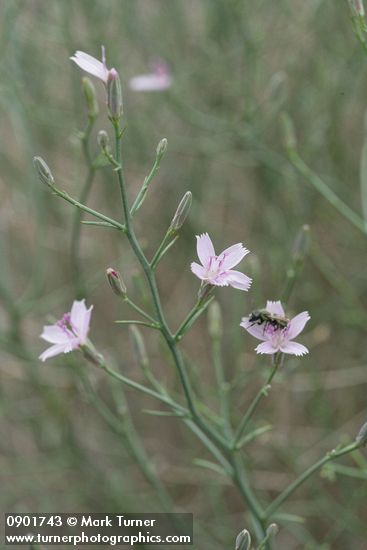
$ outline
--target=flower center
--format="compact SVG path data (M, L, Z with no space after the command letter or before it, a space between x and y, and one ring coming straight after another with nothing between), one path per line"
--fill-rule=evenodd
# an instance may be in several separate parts
M283 328L277 327L272 326L274 325L267 324L265 328L265 332L271 341L272 345L276 348L276 347L280 347L284 342L287 339L288 327Z
M76 336L76 333L74 328L71 322L71 318L70 313L67 313L63 315L63 316L56 324L69 336Z
M222 271L222 266L226 256L225 254L224 254L219 257L215 256L211 256L209 259L207 270L207 277L208 279L212 279L219 275Z
M216 276L218 272L216 262L215 263L216 258L215 256L211 256L209 259L208 266L206 272L207 278L210 279Z

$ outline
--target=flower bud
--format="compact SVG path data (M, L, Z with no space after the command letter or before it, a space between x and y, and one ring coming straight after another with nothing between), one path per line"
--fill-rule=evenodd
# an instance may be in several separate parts
M106 131L104 130L100 130L98 133L97 137L97 141L102 150L104 150L108 149L109 145L109 137Z
M82 77L82 89L85 99L88 111L88 116L93 119L97 117L99 113L99 108L95 88L91 80L87 77Z
M366 446L367 444L367 423L365 423L361 428L356 437L356 442L360 444L362 446Z
M108 74L107 85L107 102L108 106L112 119L116 121L120 119L122 115L123 111L122 92L121 88L121 84L118 72L114 69L111 69Z
M294 242L292 256L295 261L302 261L306 255L309 249L311 240L310 235L310 228L308 224L304 224L301 228Z
M169 229L170 232L177 232L181 228L185 221L189 212L191 206L192 200L192 195L190 191L185 193L178 206L175 214L171 222Z
M268 99L272 101L277 101L281 100L285 97L286 93L287 75L284 71L279 71L272 75L270 80L268 89L266 94Z
M238 534L238 535L236 539L235 546L235 550L250 550L251 542L251 537L249 532L245 529Z
M161 159L166 152L168 146L168 142L166 138L163 138L159 143L156 150L157 156Z
M106 274L108 282L113 292L118 296L122 297L126 297L127 293L127 289L118 271L110 267L106 270Z
M132 344L135 357L139 366L144 370L148 367L149 363L143 338L138 328L134 325L130 327L129 326L129 330Z
M348 1L352 15L352 16L363 17L365 14L363 2L363 0L348 0Z
M33 164L36 170L41 183L45 184L51 187L54 187L54 179L52 173L50 169L46 163L41 157L37 156L33 158Z
M222 319L221 310L218 302L214 301L210 306L208 312L208 330L209 334L213 339L217 339L221 338L223 330L222 327Z
M268 538L272 538L276 536L279 531L278 525L274 523L273 523L269 525L266 530L266 534Z
M293 122L289 115L284 112L281 115L281 123L283 131L284 141L287 150L295 150L297 146L297 142Z

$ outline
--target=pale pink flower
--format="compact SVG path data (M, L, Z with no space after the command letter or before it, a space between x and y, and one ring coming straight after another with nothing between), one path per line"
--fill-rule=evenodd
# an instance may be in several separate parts
M117 71L113 68L108 70L106 63L105 49L102 45L102 61L101 61L82 51L78 51L72 56L69 58L72 60L83 70L88 73L98 78L103 81L106 86L110 74L115 75Z
M278 352L300 356L308 353L308 349L303 345L293 341L303 330L310 317L306 310L291 319L285 328L275 327L268 323L254 324L249 321L249 317L242 318L241 326L254 337L263 341L254 350L260 354L274 354ZM285 313L280 301L267 301L266 307L266 311L273 315L285 318Z
M235 266L250 252L243 247L242 243L238 243L226 249L217 256L214 249L212 242L208 234L197 236L197 254L202 265L195 262L191 263L191 269L194 274L203 281L208 284L218 286L231 286L238 289L246 291L248 290L252 282L251 278L240 272L232 269Z
M63 315L61 319L54 324L45 326L40 337L53 345L44 351L39 358L43 361L58 354L70 352L86 344L89 329L91 314L93 307L92 305L88 310L85 304L85 300L74 301L70 312Z
M152 65L152 73L137 75L129 80L129 86L132 90L141 92L148 91L162 91L167 89L171 86L172 82L172 78L169 70L167 65L164 61L160 61Z

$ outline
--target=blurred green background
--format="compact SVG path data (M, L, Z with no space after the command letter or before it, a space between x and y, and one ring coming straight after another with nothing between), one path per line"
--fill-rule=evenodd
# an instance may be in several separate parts
M193 464L193 459L209 457L178 419L150 416L140 411L160 406L107 380L106 376L74 354L41 364L36 358L45 347L38 337L49 316L59 318L78 295L71 257L71 234L76 212L40 185L31 166L34 154L45 158L61 188L78 197L86 174L78 132L86 125L86 110L80 86L82 73L68 58L77 48L99 58L101 43L106 47L108 65L118 68L123 84L126 131L122 146L130 197L134 197L154 160L156 144L166 136L169 149L145 203L136 218L137 231L149 256L154 253L184 192L193 191L193 207L177 244L158 269L158 281L170 323L176 327L195 301L198 283L188 267L196 256L194 235L208 231L218 251L240 240L253 252L244 262L243 271L255 279L250 293L221 288L216 292L224 318L223 355L228 379L232 384L233 419L238 422L268 366L266 358L255 357L255 342L239 328L240 317L282 295L295 239L302 225L310 224L312 243L288 306L291 314L308 309L312 318L302 339L311 352L303 359L288 359L253 425L272 424L273 429L246 448L245 457L261 500L267 503L311 463L340 442L351 440L367 419L366 298L366 235L342 217L288 161L279 115L285 110L293 118L301 157L343 201L361 215L360 158L364 140L367 79L367 58L352 32L347 3L318 0L82 0L3 0L0 5L1 209L0 317L1 505L4 511L161 511L170 507L195 513L196 548L233 548L236 534L247 525L246 510L235 489L221 476ZM276 548L366 549L367 528L367 459L359 452L326 471L316 475L283 506ZM109 229L82 227L80 261L87 303L95 305L90 338L116 368L139 381L145 379L135 363L126 328L114 324L115 319L132 316L111 292L105 280L105 268L111 265L121 270L132 297L144 304L143 280L126 242ZM208 406L217 411L216 391L205 317L183 341L195 387ZM168 92L138 94L128 89L128 78L149 71L150 63L159 58L167 60L175 83ZM99 170L87 204L115 217L120 217L117 185L109 168ZM129 404L134 425L166 491L147 481L129 448L125 428L131 433L124 396ZM179 393L176 374L155 334L144 331L154 373ZM97 154L96 131L110 128L105 112L103 86L95 81L102 109L91 138L91 150Z

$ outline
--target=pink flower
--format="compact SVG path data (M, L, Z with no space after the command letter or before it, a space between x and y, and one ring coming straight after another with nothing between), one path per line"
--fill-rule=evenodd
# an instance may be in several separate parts
M172 78L169 71L167 64L163 61L159 61L153 65L151 73L138 75L130 79L129 86L132 90L137 91L162 91L167 89L171 86L172 82Z
M40 337L53 345L44 351L39 357L42 361L62 353L68 353L82 346L86 343L89 329L91 313L93 306L87 309L85 303L85 299L80 301L74 301L70 313L64 314L62 318L54 324L45 326Z
M102 62L93 57L88 54L81 51L77 51L70 59L74 61L78 66L86 72L100 79L107 85L108 78L110 74L115 75L117 71L114 69L108 69L106 65L105 49L102 45Z
M223 251L220 255L216 255L211 239L207 233L197 237L197 253L202 266L194 261L191 265L191 270L197 277L208 284L218 286L231 286L238 289L246 291L250 288L252 280L243 273L230 269L238 264L249 251L240 243L231 246Z
M260 354L274 354L278 352L300 356L308 353L308 349L304 346L293 341L303 330L310 317L306 310L290 320L285 328L276 327L268 323L254 324L249 321L249 317L243 317L240 325L253 336L263 342L256 347L255 351ZM273 315L285 318L285 313L280 301L267 301L266 307L266 311Z

